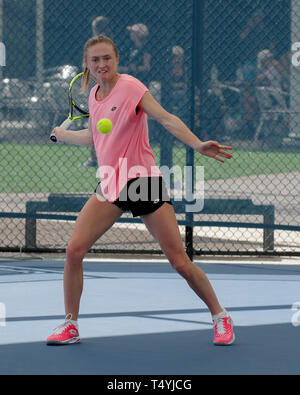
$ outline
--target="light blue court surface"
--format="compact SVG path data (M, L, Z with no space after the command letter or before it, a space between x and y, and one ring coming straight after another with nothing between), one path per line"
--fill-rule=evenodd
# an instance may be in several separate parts
M213 332L210 315L205 305L200 301L182 278L165 261L85 260L85 279L79 324L82 343L69 346L46 346L45 339L64 318L63 293L63 261L29 260L25 261L1 259L0 264L0 374L77 374L122 375L187 375L222 374L300 374L300 267L295 259L280 265L241 263L226 264L214 263L196 263L205 271L213 285L221 302L231 314L235 324L236 342L232 347L217 347L212 344Z

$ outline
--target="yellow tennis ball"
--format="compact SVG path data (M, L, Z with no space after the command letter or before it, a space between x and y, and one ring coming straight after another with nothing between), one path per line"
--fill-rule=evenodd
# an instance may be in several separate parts
M107 134L111 132L112 128L112 123L109 119L105 118L101 119L100 119L97 124L97 129L100 133L105 134Z

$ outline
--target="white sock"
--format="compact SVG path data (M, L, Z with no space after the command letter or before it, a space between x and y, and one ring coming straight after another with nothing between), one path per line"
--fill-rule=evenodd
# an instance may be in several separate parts
M228 315L228 311L227 313L226 309L223 308L223 311L217 314L212 316L214 318L212 319L223 317L227 317Z

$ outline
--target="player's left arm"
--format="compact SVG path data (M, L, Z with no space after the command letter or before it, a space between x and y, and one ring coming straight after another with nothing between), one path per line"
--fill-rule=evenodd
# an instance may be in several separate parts
M215 141L210 141L202 142L178 117L168 112L154 99L150 92L146 92L139 104L139 105L148 116L154 119L162 125L168 131L181 141L203 155L213 158L221 162L225 161L218 156L229 160L233 155L225 151L233 148L229 146L221 145Z

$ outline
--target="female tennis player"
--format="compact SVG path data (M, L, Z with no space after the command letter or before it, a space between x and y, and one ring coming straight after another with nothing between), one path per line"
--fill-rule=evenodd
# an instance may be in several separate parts
M88 129L74 132L57 127L52 131L58 142L65 142L78 145L90 145L94 144L99 164L101 182L78 216L70 241L67 247L64 274L65 322L58 326L47 339L47 344L72 344L80 341L77 321L83 285L83 258L92 245L111 227L124 211L131 211L134 216L140 216L147 228L155 238L174 269L186 280L188 284L209 308L214 324L214 345L229 345L234 342L233 323L228 313L220 304L210 282L203 271L190 260L184 249L172 203L166 197L161 173L155 164L153 153L149 145L147 116L154 119L177 138L201 154L215 159L221 162L233 156L226 151L233 149L213 141L201 142L179 118L167 112L152 96L147 88L138 79L126 74L118 74L118 52L114 42L104 36L95 36L86 43L84 51L84 82L86 87L91 76L96 83L90 92L89 103L90 118ZM113 125L112 131L105 135L98 132L96 123L103 118L109 118ZM145 195L149 198L137 200L129 195L138 190L149 189Z

